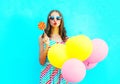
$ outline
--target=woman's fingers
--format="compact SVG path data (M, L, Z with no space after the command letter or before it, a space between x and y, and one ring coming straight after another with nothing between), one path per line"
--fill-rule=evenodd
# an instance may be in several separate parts
M43 38L44 39L42 39L45 44L48 45L49 45L49 38L45 32L44 31Z
M45 33L43 40L43 41L45 44L49 45L49 38Z

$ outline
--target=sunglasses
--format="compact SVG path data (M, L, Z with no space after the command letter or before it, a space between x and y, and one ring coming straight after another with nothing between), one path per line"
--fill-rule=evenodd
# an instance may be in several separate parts
M50 21L51 20L54 20L56 17L56 20L61 20L63 18L60 16L49 16Z

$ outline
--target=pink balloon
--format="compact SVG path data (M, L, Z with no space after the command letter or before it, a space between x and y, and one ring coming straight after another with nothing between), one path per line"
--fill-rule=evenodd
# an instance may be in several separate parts
M74 59L67 60L63 65L61 71L64 79L65 79L69 82L81 82L79 81L83 80L84 76L85 78L86 73L86 69L84 64L82 64L84 63L77 59L72 58Z
M105 41L101 39L96 39L92 40L93 45L93 49L92 53L88 59L86 60L91 63L96 63L101 61L107 56L108 52L108 47Z
M84 63L87 70L89 70L93 68L98 64L96 63L90 63L86 61L82 62Z

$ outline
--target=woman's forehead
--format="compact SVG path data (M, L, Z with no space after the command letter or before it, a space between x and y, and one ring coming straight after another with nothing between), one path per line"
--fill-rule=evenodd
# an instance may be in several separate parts
M53 12L52 11L51 16L58 16L61 15L57 12Z

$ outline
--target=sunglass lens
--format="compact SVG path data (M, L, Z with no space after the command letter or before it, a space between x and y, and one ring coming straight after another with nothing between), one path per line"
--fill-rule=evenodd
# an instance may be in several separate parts
M61 17L59 16L56 17L57 20L61 20Z
M53 20L54 20L54 16L50 16L50 19Z

